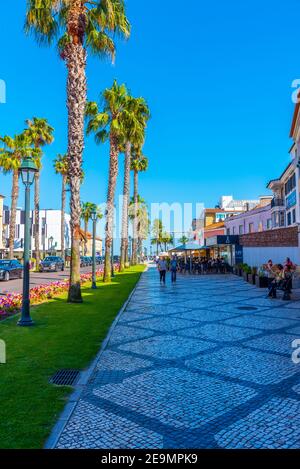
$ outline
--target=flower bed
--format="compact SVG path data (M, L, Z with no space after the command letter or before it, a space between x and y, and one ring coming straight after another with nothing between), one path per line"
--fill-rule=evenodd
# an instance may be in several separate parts
M32 305L35 305L44 302L57 296L69 290L69 281L70 280L66 279L61 281L56 281L48 284L44 284L34 287L30 289L30 301ZM10 316L19 312L22 304L22 294L18 293L10 293L4 296L0 296L0 321ZM81 285L92 281L92 273L90 272L88 273L84 273L80 275ZM98 278L102 277L103 273L103 267L102 267L96 271L96 277ZM119 265L116 265L114 269L118 270Z

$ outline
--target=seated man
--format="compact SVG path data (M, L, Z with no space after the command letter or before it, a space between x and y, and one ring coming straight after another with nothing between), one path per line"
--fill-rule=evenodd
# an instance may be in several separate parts
M272 270L275 276L271 282L269 286L269 290L268 297L270 297L274 299L277 298L277 289L282 288L284 284L285 278L285 274L283 266L280 264L276 265L278 266L273 266Z
M290 265L286 265L284 270L285 276L282 287L283 291L284 291L283 300L287 300L287 301L291 299L292 285L293 271L291 266Z

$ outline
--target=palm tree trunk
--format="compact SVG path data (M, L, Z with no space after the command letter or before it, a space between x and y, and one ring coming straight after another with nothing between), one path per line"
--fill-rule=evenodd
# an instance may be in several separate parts
M34 185L34 238L35 244L36 266L36 271L39 271L40 257L40 245L39 241L40 233L40 220L39 216L40 204L40 175L38 171L35 176Z
M87 235L88 227L88 223L85 219L84 224L85 237L84 244L84 254L86 257L87 253Z
M62 185L61 206L61 256L65 261L65 217L66 197L66 186L67 176L63 174L62 179Z
M142 238L139 237L138 240L138 253L140 260L142 256L142 250L143 242Z
M118 171L118 150L117 143L115 138L112 134L110 137L110 157L109 170L108 191L107 195L106 218L106 229L105 250L104 273L103 282L111 282L111 249L113 234L114 208L114 202L116 186Z
M86 52L83 46L83 42L86 22L84 6L82 0L73 0L70 8L68 12L67 29L71 40L66 46L64 50L64 57L66 61L68 70L67 85L68 130L68 163L71 195L70 199L71 225L71 252L70 281L68 301L72 303L82 303L80 275L80 222L81 214L80 191L82 172L82 157L84 146L84 120L86 100Z
M131 152L131 145L129 141L126 146L125 157L124 180L123 195L122 218L122 227L121 242L120 271L124 271L125 267L126 259L128 256L128 208L129 204L130 184L130 174Z
M133 230L133 234L132 261L132 265L136 265L137 263L137 227L138 219L137 221L138 215L137 216L138 208L137 210L138 198L138 172L134 170L134 211Z
M19 176L18 169L14 169L13 172L12 184L11 199L10 224L9 222L9 258L12 259L14 258L14 242L15 238L16 218L16 214L17 204L19 192Z

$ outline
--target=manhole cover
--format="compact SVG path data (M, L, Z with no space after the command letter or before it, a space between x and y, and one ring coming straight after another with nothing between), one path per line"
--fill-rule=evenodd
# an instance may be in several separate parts
M76 384L79 378L79 376L80 372L78 370L70 369L64 369L56 372L50 379L50 383L57 385L64 386L71 386Z
M245 307L239 307L236 309L247 311L253 311L258 309L259 308L253 307L248 306L250 307L246 306L243 306Z

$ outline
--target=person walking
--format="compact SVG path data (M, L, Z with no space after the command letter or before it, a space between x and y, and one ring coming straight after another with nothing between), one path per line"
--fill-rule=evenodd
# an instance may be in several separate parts
M170 263L171 275L171 279L172 283L175 283L177 279L177 270L178 266L177 264L177 260L173 255L173 257Z
M158 269L160 276L160 283L166 284L166 278L167 264L164 258L160 258L158 262Z

